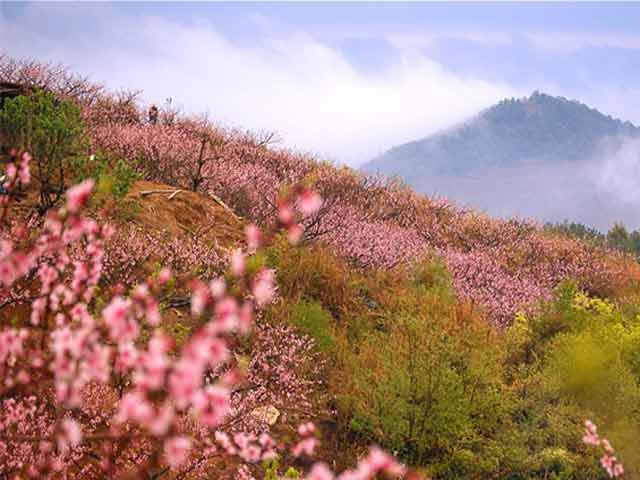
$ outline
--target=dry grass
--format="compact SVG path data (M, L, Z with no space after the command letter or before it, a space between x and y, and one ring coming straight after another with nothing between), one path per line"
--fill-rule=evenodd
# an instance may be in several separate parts
M225 250L238 246L244 239L244 223L231 212L212 199L198 193L182 190L170 199L168 193L155 193L148 195L141 195L145 191L175 191L176 189L167 185L144 181L139 181L134 184L126 198L135 201L140 208L133 215L133 221L151 232L166 232L169 236L177 238L187 236L201 240L211 245L215 245Z

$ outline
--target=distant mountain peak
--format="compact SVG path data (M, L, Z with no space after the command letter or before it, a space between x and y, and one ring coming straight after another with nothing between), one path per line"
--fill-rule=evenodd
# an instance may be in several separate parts
M631 129L638 128L633 123L619 119L603 113L577 100L568 98L561 96L556 96L535 90L527 97L504 99L497 104L480 113L492 110L498 110L520 106L527 113L533 116L538 115L543 115L552 109L556 109L560 110L564 109L568 112L574 111L602 119L606 119Z
M640 146L640 129L631 123L616 119L578 101L534 91L529 97L505 99L463 122L424 138L394 147L363 166L362 170L399 176L419 192L447 197L455 202L486 210L491 215L536 217L541 220L561 221L567 218L607 228L614 218L637 224L637 214L611 195L610 188L603 184L603 178L627 176L622 184L626 185L635 183L633 172L637 171L640 152L624 150L624 155L616 155L625 145Z
M410 183L415 183L416 174L458 174L494 166L513 165L523 161L578 161L588 159L603 140L610 137L631 136L640 136L640 129L631 123L613 118L578 101L547 94L536 90L528 97L504 99L462 123L427 137L395 147L365 165L362 170L405 176Z

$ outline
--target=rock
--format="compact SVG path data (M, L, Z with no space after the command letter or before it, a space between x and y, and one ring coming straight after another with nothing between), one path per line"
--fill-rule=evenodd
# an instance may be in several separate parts
M280 415L280 413L278 409L271 405L259 407L251 411L251 415L270 426L274 425L277 421Z

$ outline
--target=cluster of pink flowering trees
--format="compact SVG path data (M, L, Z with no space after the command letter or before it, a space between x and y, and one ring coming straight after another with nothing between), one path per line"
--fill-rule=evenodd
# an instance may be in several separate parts
M438 199L428 199L395 182L320 163L306 156L272 148L249 134L226 131L208 122L180 119L169 125L153 125L143 122L121 122L115 121L89 126L95 146L137 163L148 178L217 195L242 215L264 226L278 209L272 200L283 185L304 181L313 186L325 200L323 208L304 221L306 241L318 241L330 245L340 254L361 268L393 268L410 263L424 254L435 251L443 257L452 270L461 297L486 309L490 320L501 325L510 322L515 311L545 298L565 278L575 279L587 290L598 292L607 285L620 284L632 266L608 253L575 240L548 235L527 222L494 220L472 212L461 211ZM487 283L495 286L487 293Z
M26 278L36 286L29 314L18 316L0 331L0 370L2 403L0 413L0 473L7 476L95 478L202 478L240 466L246 467L278 455L311 456L318 442L312 424L299 428L299 439L290 449L272 439L266 430L263 417L254 411L265 402L284 409L287 402L303 409L308 405L309 382L295 373L306 359L315 364L308 340L298 337L288 327L263 325L254 331L261 348L244 369L234 354L233 344L251 331L256 312L275 297L274 272L247 259L248 253L260 248L263 235L256 226L247 227L247 252L237 250L231 258L228 282L219 276L207 283L197 279L191 287L190 309L197 329L179 349L162 329L160 297L171 282L172 272L165 268L125 294L119 287L108 298L98 297L107 241L114 235L112 228L84 215L94 183L90 179L67 190L65 206L50 210L36 236L29 235L21 222L10 222L11 193L17 185L29 183L29 154L15 155L8 167L4 187L10 194L2 196L3 239L0 245L0 281L3 297ZM278 227L285 229L293 242L302 236L300 218L314 214L322 205L319 196L305 188L295 188L278 199ZM372 478L381 472L402 476L406 470L387 455L375 449L354 470L343 473L340 478ZM328 479L334 476L324 464L314 465L307 478Z
M515 311L544 298L563 279L574 278L587 290L597 291L604 286L619 282L622 274L616 267L621 263L610 261L614 254L600 251L575 240L550 236L526 223L491 220L473 213L459 211L441 201L433 201L409 192L400 186L313 161L286 151L277 151L258 144L249 136L232 135L209 125L209 138L217 139L208 146L206 163L202 163L202 134L193 135L179 125L120 124L116 127L93 128L95 145L143 165L148 178L186 187L197 185L199 190L217 195L242 215L264 225L278 208L272 200L281 186L306 180L323 195L325 207L305 221L305 240L319 241L330 245L341 255L363 268L392 268L409 263L427 253L435 251L442 255L452 270L461 296L487 309L491 320L501 324L510 321ZM499 299L486 291L486 282L495 286L493 290L504 292Z
M277 206L273 200L284 185L305 181L321 194L324 200L322 208L304 221L304 240L325 242L358 266L365 268L392 268L409 263L428 252L441 254L452 271L459 296L485 309L489 320L499 324L510 323L515 311L545 298L563 279L572 278L587 290L599 293L612 285L620 285L638 277L637 268L626 260L575 240L550 235L528 222L495 220L475 213L458 210L442 200L427 198L394 181L362 175L347 168L337 168L304 155L273 147L263 136L223 129L204 118L188 117L166 108L159 111L160 121L147 121L145 107L139 102L136 91L111 93L61 67L0 57L0 78L49 89L60 95L71 96L81 103L94 149L102 149L137 166L145 178L216 195L242 215L264 226L276 215Z
M72 97L83 102L92 102L104 93L104 88L84 77L74 74L61 64L43 63L34 60L16 59L0 53L0 79L5 82L14 83L30 89L38 88L64 96Z

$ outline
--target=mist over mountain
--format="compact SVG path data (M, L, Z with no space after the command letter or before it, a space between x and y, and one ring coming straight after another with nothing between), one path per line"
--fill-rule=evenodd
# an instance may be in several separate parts
M399 176L416 189L428 194L444 196L461 204L483 209L492 215L531 217L544 221L560 221L567 219L606 229L618 220L636 229L640 225L640 188L640 128L630 123L613 118L574 100L534 92L531 96L519 99L506 99L462 123L422 139L394 147L363 166L363 170Z

